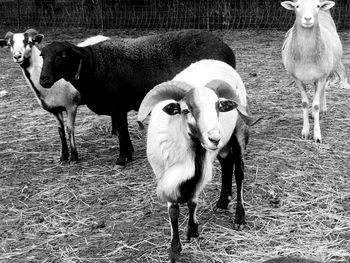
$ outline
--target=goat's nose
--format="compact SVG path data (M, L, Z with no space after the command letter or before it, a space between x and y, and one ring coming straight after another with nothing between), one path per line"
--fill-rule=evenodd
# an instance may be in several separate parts
M312 18L313 17L306 17L304 18L306 22L310 22Z
M208 140L216 146L218 145L221 139L221 133L219 129L214 129L208 132Z
M13 58L16 60L18 60L23 56L19 53L17 53L13 55Z
M208 140L216 146L219 144L220 140L221 139L216 139L209 137Z

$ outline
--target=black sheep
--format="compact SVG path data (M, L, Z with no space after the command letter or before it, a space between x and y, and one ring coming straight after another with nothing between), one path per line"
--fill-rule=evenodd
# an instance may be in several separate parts
M120 154L117 160L117 165L125 166L127 160L132 160L133 148L128 132L127 113L131 110L137 110L142 100L148 91L161 82L171 79L177 74L192 63L202 59L214 59L223 61L235 68L235 56L231 48L220 39L211 33L199 30L184 30L141 37L133 39L129 38L118 38L87 47L78 47L68 42L56 41L41 49L44 62L39 83L44 87L48 88L52 86L54 82L61 78L71 82L76 89L80 92L84 101L89 108L97 114L110 115L112 119L112 126L116 127L120 145Z

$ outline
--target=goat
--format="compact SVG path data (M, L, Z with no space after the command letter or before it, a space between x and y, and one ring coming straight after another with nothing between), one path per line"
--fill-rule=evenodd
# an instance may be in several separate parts
M222 185L220 198L216 206L225 209L232 198L232 175L234 165L237 190L237 201L235 219L235 228L239 230L243 229L245 222L245 211L243 203L243 190L244 168L243 156L248 140L248 126L253 124L253 120L250 114L244 85L240 77L234 69L226 63L215 60L202 60L192 64L174 77L172 81L161 83L148 92L141 104L138 113L138 122L142 122L151 111L147 137L147 154L148 160L157 178L157 193L160 198L168 203L168 209L171 225L171 247L169 251L170 262L175 262L180 255L181 247L178 230L179 203L187 203L189 210L189 214L187 238L198 237L198 223L196 217L196 210L198 197L202 189L211 180L214 160L217 156L222 168Z
M309 103L306 91L306 84L315 84L315 89L312 107L312 112L314 119L314 140L317 142L322 142L321 132L319 118L320 112L327 112L325 89L331 76L335 73L340 77L340 86L348 86L345 69L341 61L342 53L342 45L336 30L336 27L329 11L335 4L333 1L307 0L298 0L296 1L285 1L280 4L285 8L296 12L296 18L293 27L287 32L282 51L282 58L284 66L289 74L293 77L301 93L303 112L303 121L302 138L307 139L309 135L310 123L309 125L308 109Z
M68 161L72 163L79 161L75 143L74 128L75 120L78 106L82 104L80 93L68 82L62 79L59 80L54 84L52 89L48 90L44 88L39 84L39 80L42 67L42 58L40 55L40 51L36 45L40 43L44 36L33 29L29 29L23 33L16 33L8 32L5 36L5 38L0 40L0 47L10 46L14 62L19 65L25 78L35 95L38 102L41 107L55 116L58 126L58 131L61 141L61 151L60 162ZM88 39L79 45L84 46L94 44L104 40L100 35L98 38L94 37ZM67 143L65 133L63 116L62 111L67 111L67 132L70 144L70 155Z
M131 160L134 150L129 135L127 117L127 113L132 110L137 110L146 93L153 87L162 82L171 79L184 68L188 66L193 62L206 58L221 60L235 67L235 57L232 49L220 39L209 32L198 30L184 30L147 36L132 39L122 38L110 40L91 46L82 48L67 42L56 41L41 49L44 62L40 80L42 86L48 88L58 79L63 78L71 83L81 94L88 107L97 114L111 115L112 119L112 125L117 130L120 147L120 154L115 163L119 166L125 166L127 161Z

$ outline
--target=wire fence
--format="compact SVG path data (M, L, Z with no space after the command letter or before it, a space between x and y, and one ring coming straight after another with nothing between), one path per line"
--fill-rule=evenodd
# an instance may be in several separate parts
M53 0L0 0L0 22L2 26L22 28L35 27L80 27L105 29L120 28L151 29L174 29L183 28L214 29L286 29L292 25L294 20L294 13L283 9L280 4L281 0L179 0ZM336 5L331 11L339 30L350 30L350 0L336 0Z

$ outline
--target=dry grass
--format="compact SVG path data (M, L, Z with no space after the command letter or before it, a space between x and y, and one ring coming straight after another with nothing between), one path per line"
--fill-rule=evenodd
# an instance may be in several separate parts
M130 128L136 152L135 159L127 168L121 170L114 167L118 145L116 138L110 135L109 117L95 115L84 106L78 111L76 135L80 161L77 165L62 165L57 162L60 145L54 119L38 106L24 80L18 67L11 61L8 50L0 50L0 90L9 91L0 101L0 262L166 262L170 232L165 205L156 198L154 177L145 156L145 133L138 130L134 113L130 113ZM320 144L300 139L302 124L299 93L284 70L280 60L280 49L284 32L223 31L219 32L235 51L238 59L238 70L247 86L253 113L264 116L264 120L252 128L246 159L245 200L248 224L245 230L238 232L232 229L232 210L213 212L220 188L219 170L201 196L198 217L200 221L200 238L184 244L181 262L258 262L282 255L299 256L329 262L350 262L350 91L336 88L327 91L329 111L321 120L324 143ZM96 32L48 32L40 30L48 36L47 43L55 38L68 39L75 42ZM343 33L346 69L350 72L350 39L348 34ZM181 238L185 240L187 210L184 206L181 211ZM127 36L130 32L108 31L108 35L122 34ZM132 32L133 35L147 32Z

